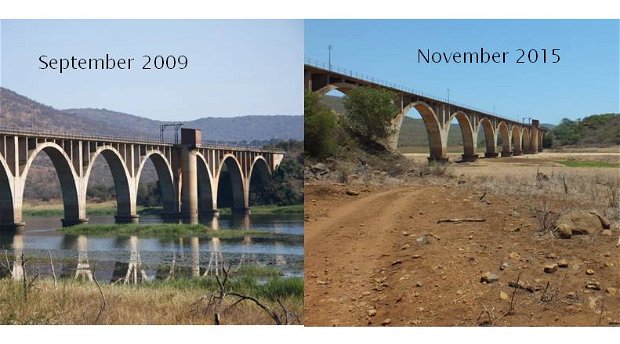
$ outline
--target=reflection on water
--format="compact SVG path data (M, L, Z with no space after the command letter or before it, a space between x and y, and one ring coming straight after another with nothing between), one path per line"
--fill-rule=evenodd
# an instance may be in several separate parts
M27 226L19 233L0 233L0 248L8 250L9 255L14 257L10 276L15 279L23 279L22 253L28 260L27 273L51 274L52 268L62 277L110 282L136 283L157 278L165 279L173 275L201 276L220 275L225 264L233 270L251 264L275 267L290 276L303 276L303 216L291 214L207 217L201 218L201 222L212 228L229 229L245 229L289 235L270 238L253 238L249 236L232 238L203 238L195 236L178 236L146 237L113 235L101 236L69 235L57 230L60 222L56 217L31 217L26 219ZM114 224L114 216L94 216L89 219L92 224ZM157 223L163 220L156 216L145 216L140 219L141 223ZM50 261L49 255L53 256L53 265Z

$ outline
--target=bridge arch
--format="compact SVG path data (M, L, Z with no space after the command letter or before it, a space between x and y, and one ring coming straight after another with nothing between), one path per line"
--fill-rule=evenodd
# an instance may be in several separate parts
M86 195L92 169L98 157L102 156L107 164L112 175L116 193L117 211L116 217L121 218L129 218L136 214L136 201L135 203L136 191L131 186L130 180L131 180L130 174L122 156L113 146L106 145L97 148L95 152L91 153L90 162L84 174L84 180L83 197L86 201Z
M269 185L272 180L273 175L268 163L263 156L260 155L255 157L250 168L250 171L247 178L247 185L246 185L248 204L250 200L250 193L252 181L258 178L262 185Z
M323 96L331 91L336 90L346 95L347 93L353 89L358 87L357 85L346 83L331 83L323 87L316 91L316 92L319 96Z
M14 194L12 176L10 176L10 169L4 158L0 155L0 225L5 224L13 224L17 222L21 222L21 219L15 219L15 213L13 192Z
M475 153L475 138L473 132L473 128L468 116L462 111L458 111L450 116L448 123L452 123L452 119L456 118L459 124L462 136L464 153L465 156L473 156ZM448 125L448 133L449 131L450 125Z
M447 151L446 147L447 143L447 135L443 135L439 121L435 112L431 106L424 102L420 101L409 103L403 110L403 114L407 114L412 109L416 109L422 118L424 123L428 138L430 155L432 159L440 160L445 159L447 155Z
M530 151L531 143L531 134L529 129L525 127L522 130L522 145L523 149L525 152L529 152Z
M200 213L210 213L217 210L217 185L214 186L214 179L208 161L199 151L197 154L197 168L198 190L198 208Z
M486 148L485 155L487 157L496 155L496 132L490 120L486 117L482 117L478 125L478 132L481 126L482 127L485 139Z
M136 175L135 182L135 189L137 190L144 167L147 161L150 160L153 164L158 178L163 206L163 215L176 215L178 212L177 205L177 201L175 198L175 192L173 180L172 168L167 158L162 152L155 150L148 150L141 159Z
M62 196L64 209L64 217L63 224L68 225L76 224L85 221L86 217L85 210L85 201L80 197L79 190L82 190L78 184L78 177L69 157L62 147L55 143L51 142L45 142L40 144L30 153L29 158L21 171L21 183L19 190L15 190L14 198L17 204L21 205L23 200L23 196L28 173L33 162L40 152L46 153L52 162L60 182Z
M522 153L522 130L517 125L513 125L512 128L512 139L514 151L517 155Z
M503 121L498 124L499 136L501 137L502 145L502 156L510 156L512 152L511 137L508 125Z
M218 170L216 179L217 181L217 202L218 206L221 206L223 197L227 197L222 193L229 193L232 197L230 206L231 205L233 209L248 209L249 207L245 185L246 185L245 178L241 164L233 154L228 153L223 156ZM222 178L224 169L228 172L230 186L226 187L225 182Z

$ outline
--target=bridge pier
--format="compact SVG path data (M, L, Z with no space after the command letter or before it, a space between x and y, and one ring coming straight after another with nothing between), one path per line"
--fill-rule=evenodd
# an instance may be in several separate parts
M496 152L485 152L484 157L487 158L495 158L499 156L500 155Z
M513 152L509 151L502 151L501 153L501 157L509 157L513 156Z
M516 150L514 151L513 152L513 156L519 156L523 155L523 151L521 150Z
M428 156L427 159L429 163L447 163L449 162L449 158L447 157L438 157Z
M181 204L181 219L193 221L198 219L198 196L197 161L197 155L195 150L188 147L182 147L181 152L182 175Z
M479 157L479 155L477 154L463 154L461 155L462 159L460 159L464 162L471 162L476 161Z
M61 219L62 227L66 227L73 226L81 224L88 223L88 219L83 219L85 218L79 219L80 218L74 219L68 218L63 218Z
M139 223L139 215L115 215L115 223L120 224L122 224Z

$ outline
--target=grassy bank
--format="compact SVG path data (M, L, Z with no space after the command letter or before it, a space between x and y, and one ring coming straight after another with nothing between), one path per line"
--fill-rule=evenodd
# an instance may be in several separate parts
M588 161L568 160L559 160L557 162L568 167L578 167L601 168L620 168L620 163L605 162L599 161Z
M6 279L0 280L0 324L214 324L214 311L207 308L209 297L219 292L217 281L213 278L198 278L151 282L139 286L119 285L101 285L101 290L93 283L83 283L72 280L60 280L56 286L51 279L40 279L35 281L29 290L25 299L22 283ZM297 317L289 317L291 323L297 323L297 318L303 319L303 278L273 278L262 284L249 277L239 278L232 277L227 286L229 292L235 292L257 298L260 302L283 315L277 300L281 301L288 311L296 313ZM274 324L274 320L256 304L246 301L235 306L228 311L221 313L222 324ZM226 298L220 311L233 304L237 298L231 296Z
M64 210L62 202L55 202L53 203L25 203L23 209L24 216L64 216ZM303 213L303 204L298 205L280 206L256 206L251 208L252 214L290 214ZM116 215L116 202L105 202L87 205L86 212L88 216L111 215ZM158 207L148 207L138 206L137 211L139 215L159 215L162 209ZM232 214L230 208L219 209L221 214Z
M240 238L248 236L256 238L262 238L287 236L263 231L234 229L216 230L212 230L205 226L200 224L191 225L187 224L151 224L147 225L133 224L113 224L109 225L87 224L61 228L59 230L67 234L103 236L110 234L117 235L126 235L155 236L159 237L168 235L175 236L196 236L210 238Z

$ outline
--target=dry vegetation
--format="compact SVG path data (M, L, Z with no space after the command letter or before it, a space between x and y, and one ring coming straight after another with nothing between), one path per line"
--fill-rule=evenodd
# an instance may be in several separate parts
M60 280L57 286L51 278L35 281L29 290L25 301L23 285L18 281L3 278L0 282L0 323L5 324L214 324L215 315L206 308L209 292L196 288L180 288L174 285L160 285L156 288L147 286L113 285L101 285L101 292L95 283L84 283L72 280ZM237 305L221 316L221 324L274 324L273 318L256 304L251 302L245 302ZM281 301L290 313L303 317L303 302L297 298L288 298ZM279 312L281 308L277 301L261 299L262 303ZM230 306L236 299L231 298L225 301L225 306ZM297 317L290 315L289 323L296 323Z

